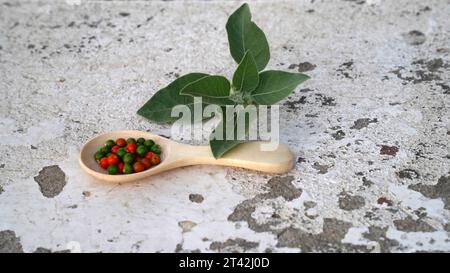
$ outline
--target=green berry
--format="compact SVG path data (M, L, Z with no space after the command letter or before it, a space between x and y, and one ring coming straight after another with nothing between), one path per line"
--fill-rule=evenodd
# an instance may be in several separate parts
M148 150L147 149L144 145L141 145L137 147L136 153L140 156L145 156Z
M110 175L114 175L118 173L118 169L117 165L110 165L107 169L107 170Z
M125 163L123 169L123 173L125 174L129 174L133 173L133 168L131 164L127 163Z
M123 158L126 153L127 155L127 153L126 149L122 147L123 148L119 148L116 152L116 153L119 157Z
M157 144L156 144L152 146L150 150L152 150L150 151L156 154L160 154L161 153L161 149L159 145Z
M137 141L138 144L144 144L145 140L144 138L138 138Z
M99 152L96 152L94 156L95 160L97 160L97 161L104 157L104 153L101 152L101 151L97 151Z
M108 147L109 149L113 147L115 144L114 140L110 140L112 139L108 140L105 142L105 147Z
M147 140L145 140L144 145L149 149L155 144L153 140L149 139Z
M128 153L124 155L123 158L124 163L132 164L134 162L134 158L133 154L129 153Z
M128 144L132 144L137 142L136 141L135 138L128 138L127 141Z
M101 147L99 151L103 153L104 154L106 154L110 152L110 148L109 148L105 146L103 147Z

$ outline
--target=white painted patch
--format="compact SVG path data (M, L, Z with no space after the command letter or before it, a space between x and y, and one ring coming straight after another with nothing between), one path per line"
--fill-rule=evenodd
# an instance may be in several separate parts
M408 189L407 186L390 184L389 188L390 192L395 195L397 200L401 200L403 206L407 206L414 210L423 207L425 208L428 216L431 217L437 218L441 220L445 220L445 216L444 204L441 199L428 199L418 192Z
M372 6L380 5L381 1L382 0L368 0L366 1L368 5L374 5Z
M275 211L275 208L270 205L266 205L264 206L258 206L252 214L252 217L256 219L263 219L261 222L261 223L265 222L264 219L265 219L270 218ZM272 203L274 202L269 202Z
M320 214L318 214L318 210L315 208L310 208L305 211L305 215L309 217L316 217Z
M400 250L403 252L430 251L447 251L450 247L450 242L447 234L445 231L427 232L404 232L391 228L390 227L386 234L389 239L393 239L398 241L404 249Z
M368 232L369 231L367 227L351 227L348 231L344 238L343 238L341 242L343 243L347 243L355 245L368 245L372 243L374 243L363 237L363 234Z
M436 21L431 16L428 18L427 31L426 29L426 34L429 35L433 34L437 30L438 26Z
M48 140L54 139L62 136L64 132L64 124L61 120L57 119L52 119L44 121L35 126L27 128L23 128L24 132L17 132L18 126L16 121L10 118L0 118L0 136L2 139L2 145L11 145L16 146L37 144L43 141Z

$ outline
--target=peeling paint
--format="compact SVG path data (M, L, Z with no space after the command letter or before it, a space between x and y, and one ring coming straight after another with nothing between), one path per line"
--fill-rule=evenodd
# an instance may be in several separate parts
M445 204L445 209L450 210L450 176L441 176L438 181L439 182L435 185L428 185L420 184L410 185L409 188L410 189L417 191L421 193L426 197L435 199L436 198L441 198Z
M404 38L407 43L411 45L419 45L423 44L426 40L426 35L422 32L418 30L413 30L403 35Z
M416 220L415 220L410 216L406 218L401 220L394 220L393 222L397 230L401 231L410 232L431 232L436 231L434 228L427 223L420 219Z
M364 207L365 203L364 197L356 195L353 196L345 192L341 192L339 196L338 202L339 204L339 208L349 211L359 209L363 207Z
M341 242L352 225L346 222L331 218L324 218L323 229L322 233L316 234L308 233L296 228L288 228L282 231L278 236L278 242L277 246L284 247L295 247L299 248L304 252L314 252L318 251L335 252L367 252L366 246L362 246L347 244Z
M397 173L398 177L402 179L404 178L411 179L415 179L420 178L420 175L416 170L412 169L406 169L402 170Z
M361 118L355 121L354 122L353 126L350 127L350 129L353 129L360 130L366 127L370 124L372 123L376 123L378 122L377 118L372 119L368 118Z
M395 146L382 145L380 150L380 154L382 155L386 155L395 156L399 150L399 148Z
M287 68L290 69L297 69L298 72L305 72L313 70L316 68L316 65L312 64L308 62L304 62L302 63L296 64L292 64Z
M254 249L259 246L259 242L252 242L241 238L238 238L234 239L228 239L227 241L223 242L212 242L209 249L214 250L220 252L244 252L249 250Z
M318 170L319 175L320 174L324 174L328 172L328 169L332 167L333 166L322 164L318 163L320 162L315 162L312 167L317 170Z
M287 175L277 176L236 168L212 166L196 166L181 168L130 184L109 184L94 180L81 170L78 163L79 148L88 139L102 132L121 129L134 129L170 136L170 126L157 124L135 116L136 109L160 88L182 75L196 70L232 76L234 68L222 33L224 12L235 10L237 3L226 1L212 3L206 14L202 2L193 2L187 7L183 2L163 3L138 3L127 8L113 3L105 10L99 5L81 5L76 9L64 3L26 1L19 5L8 5L0 23L0 29L8 29L0 43L4 103L0 109L1 160L0 165L0 230L15 232L6 234L11 247L28 253L69 251L74 252L284 252L415 252L450 251L450 237L447 183L450 167L448 102L449 94L449 35L441 30L448 26L447 3L438 0L425 6L418 1L299 1L297 6L281 1L253 2L251 8L256 20L269 35L272 68L294 72L305 71L312 78L280 102L280 141L290 147L298 163ZM59 166L60 176L38 174L46 166ZM318 36L314 28L302 28L302 35L285 36L295 32L299 25L314 25L322 30ZM346 25L350 31L336 33L336 25ZM206 35L205 43L198 43L198 33ZM47 12L57 8L60 17ZM281 31L269 31L275 23ZM186 13L186 7L192 16L178 16ZM192 19L198 21L192 30Z
M202 195L198 194L190 194L189 196L189 200L192 202L198 203L202 203L204 199L204 197Z
M439 219L445 219L446 217L444 213L444 204L441 199L429 199L425 197L421 194L408 188L407 186L395 185L390 185L389 188L390 191L396 199L401 200L403 206L406 206L413 209L425 208L427 213L429 217L433 217Z
M5 231L0 231L0 253L22 253L23 251L22 246L20 240L20 238L16 236L15 232L10 230L3 230Z
M252 214L255 210L258 204L262 201L266 199L273 199L279 197L283 197L287 201L291 201L297 198L302 194L302 190L295 187L291 182L295 178L291 176L287 176L285 177L274 177L269 180L267 184L269 187L269 191L266 193L256 195L254 198L246 200L237 205L234 210L233 213L228 216L228 220L233 222L244 221L248 223L249 228L257 232L262 232L271 230L270 224L262 224L257 222L252 216Z
M377 242L379 247L379 251L384 253L392 251L391 250L391 248L399 246L399 241L388 238L386 234L389 228L385 227L373 226L369 226L368 231L363 234L363 237L369 240Z
M56 196L61 193L66 183L65 173L61 170L59 166L55 165L51 166L44 167L34 179L39 185L41 191L44 196L48 198L52 198Z

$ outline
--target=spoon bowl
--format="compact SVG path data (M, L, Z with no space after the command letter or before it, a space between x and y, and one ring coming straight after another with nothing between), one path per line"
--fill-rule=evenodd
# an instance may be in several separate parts
M205 164L238 167L265 172L274 173L284 173L292 169L294 161L292 153L286 145L281 144L273 151L262 151L260 145L268 142L258 141L254 141L241 144L228 152L219 159L215 159L211 151L209 146L197 146L184 144L173 141L164 137L146 132L130 130L108 132L97 136L91 139L82 147L79 158L79 162L83 170L95 178L103 181L120 183L133 181L145 178L172 169L185 166ZM126 138L137 138L151 139L161 146L161 163L142 172L130 174L110 175L98 165L94 158L95 152L109 139Z

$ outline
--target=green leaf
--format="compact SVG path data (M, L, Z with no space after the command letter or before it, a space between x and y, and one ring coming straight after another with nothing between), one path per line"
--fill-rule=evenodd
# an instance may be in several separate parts
M194 102L192 96L183 96L179 94L182 88L188 84L209 75L202 73L190 73L179 78L174 81L164 88L156 92L136 113L150 120L160 123L170 123L176 121L179 117L171 117L171 112L173 107L180 104L188 106L193 113Z
M223 156L224 154L238 145L245 142L246 141L236 140L217 140L213 139L215 140L210 140L209 144L214 157L217 159Z
M180 93L182 95L187 95L201 97L203 102L208 104L227 105L232 105L235 103L229 99L230 93L230 83L225 77L221 76L207 76L190 83L183 88Z
M270 57L270 52L268 43L264 33L255 23L251 21L251 14L248 5L245 3L230 16L226 24L226 27L230 49L230 52L234 60L239 64L247 51L251 52L257 65L258 71L260 71L264 69L269 61Z
M247 51L244 56L244 57L238 66L233 76L232 83L236 90L241 92L245 94L252 91L258 86L259 78L257 67L255 61L251 52Z
M238 117L237 119L238 114L234 112L234 115L227 115L226 110L222 107L223 116L221 121L214 130L213 133L219 128L221 127L223 128L222 135L222 139L211 139L209 143L213 155L216 159L222 157L225 153L242 143L247 142L247 140L238 140L237 133L237 125ZM234 140L226 140L226 136L228 120L230 120L230 124L233 124L234 130ZM246 116L245 121L245 138L247 138L249 133L250 123L254 120L250 120L250 116Z
M260 73L260 79L258 87L252 92L251 96L254 102L261 105L271 105L276 103L288 96L299 84L310 78L307 75L299 73L293 73L281 71L270 70Z

